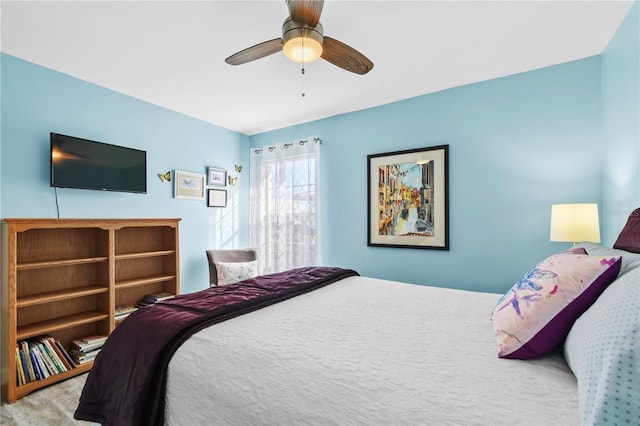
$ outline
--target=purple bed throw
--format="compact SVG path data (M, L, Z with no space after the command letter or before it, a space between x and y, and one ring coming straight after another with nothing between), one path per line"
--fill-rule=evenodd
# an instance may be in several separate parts
M164 421L165 388L167 368L173 354L191 335L211 325L273 304L322 287L358 273L352 270L332 267L306 267L269 275L264 275L234 284L212 288L167 300L151 307L145 307L133 313L110 335L89 374L74 415L76 419L96 422L105 425L162 425Z

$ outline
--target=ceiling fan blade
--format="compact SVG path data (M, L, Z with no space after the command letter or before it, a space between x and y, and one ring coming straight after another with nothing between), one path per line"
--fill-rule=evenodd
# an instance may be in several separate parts
M225 62L232 65L238 65L253 61L267 56L282 50L282 41L281 37L276 39L270 40L253 46L240 51L232 55L225 59Z
M286 3L292 20L301 23L305 24L311 27L315 27L319 21L323 6L325 0L287 0Z
M327 36L324 36L323 45L323 52L321 57L327 61L339 67L351 72L362 75L366 74L373 68L374 64L365 56L351 47L337 40Z

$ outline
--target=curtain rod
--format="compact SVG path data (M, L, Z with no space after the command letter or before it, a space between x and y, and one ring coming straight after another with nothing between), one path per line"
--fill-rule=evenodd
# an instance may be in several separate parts
M321 144L322 142L320 138L314 137L313 140L314 143L318 143ZM299 145L303 145L309 141L306 139L298 141ZM284 147L285 149L291 146L293 146L294 142L286 144L285 142ZM255 149L253 154L257 154L263 151L262 147L261 149ZM270 146L267 148L270 152L276 149L276 146Z

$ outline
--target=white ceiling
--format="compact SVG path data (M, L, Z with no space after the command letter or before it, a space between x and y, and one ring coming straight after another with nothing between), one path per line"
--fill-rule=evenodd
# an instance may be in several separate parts
M220 126L249 135L387 103L453 87L578 59L601 53L633 3L626 1L325 1L321 19L326 34L359 50L375 63L374 70L363 76L350 73L321 60L307 65L304 77L300 74L300 65L289 61L281 52L241 66L229 66L223 60L239 50L281 36L281 26L288 13L284 0L274 1L3 1L1 5L1 47L3 52Z

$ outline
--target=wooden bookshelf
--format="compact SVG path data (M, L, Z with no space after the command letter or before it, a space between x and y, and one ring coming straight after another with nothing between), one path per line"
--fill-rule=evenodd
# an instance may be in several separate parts
M146 294L161 292L179 293L179 250L178 219L4 219L2 223L2 238L1 335L2 347L1 384L2 396L6 401L11 402L47 385L84 373L92 367L92 361L66 372L18 386L17 382L15 348L18 341L47 333L57 340L69 351L72 340L94 334L110 334L121 321L116 322L114 315L115 305L134 304Z

